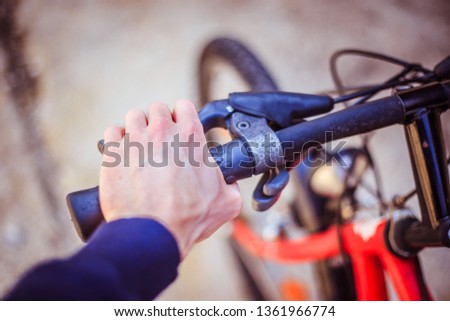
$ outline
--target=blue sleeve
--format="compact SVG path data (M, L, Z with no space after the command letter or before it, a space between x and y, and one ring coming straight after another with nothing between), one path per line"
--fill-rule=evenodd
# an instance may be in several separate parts
M100 226L87 245L77 253L68 259L51 261L37 267L26 274L4 299L8 300L152 300L176 278L180 255L176 241L170 232L162 225L156 221L149 219L133 218L114 221Z

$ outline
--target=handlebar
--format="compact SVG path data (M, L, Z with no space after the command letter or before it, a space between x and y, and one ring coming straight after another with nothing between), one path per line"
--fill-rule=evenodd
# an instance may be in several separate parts
M332 140L335 140L365 133L378 129L401 123L405 115L404 107L401 99L397 96L391 96L367 103L363 105L358 105L303 123L276 132L279 139L283 142L285 159L300 151L304 151L310 146L318 143L323 144L328 139L327 132L332 134Z
M404 123L408 115L421 108L436 108L447 109L450 102L450 81L437 82L397 93L391 96L352 107L282 129L275 132L281 144L285 160L293 160L295 155L304 151L312 145L326 143L327 132L332 132L332 140L343 138L365 133L396 124ZM99 188L93 188L68 194L66 200L74 224L79 236L82 240L86 241L103 220L99 199ZM254 174L253 162L245 143L238 138L228 143L210 149L211 154L218 164L227 183L232 183L238 180L250 177Z

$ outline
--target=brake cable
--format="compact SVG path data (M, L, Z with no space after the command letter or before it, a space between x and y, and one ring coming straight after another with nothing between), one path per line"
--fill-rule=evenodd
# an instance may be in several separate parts
M334 99L334 104L343 103L346 108L348 107L347 102L353 99L361 98L351 105L354 106L365 102L379 92L393 87L415 83L425 83L430 81L434 76L434 72L418 64L412 63L393 57L379 53L361 50L347 49L335 52L330 59L330 70L337 92L341 96ZM345 95L345 88L337 70L337 62L338 58L345 55L353 55L383 61L404 67L401 71L390 78L383 83L369 87L363 87L358 90ZM376 167L372 159L372 169L375 177L376 185L376 196L381 205L380 213L386 208L380 187L381 185L381 180ZM397 197L398 204L403 204L410 198L416 194L416 190L414 190L403 196ZM362 148L371 159L371 155L368 146L369 136L362 136ZM412 72L415 72L410 79L406 77ZM415 74L421 73L424 75L417 77Z

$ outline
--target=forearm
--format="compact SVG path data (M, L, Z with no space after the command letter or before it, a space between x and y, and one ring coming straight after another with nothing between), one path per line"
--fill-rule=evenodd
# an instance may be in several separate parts
M154 220L134 218L115 221L101 226L85 247L73 256L65 260L53 261L42 265L29 272L16 286L6 298L10 300L146 300L154 298L176 278L180 257L176 241L166 228Z

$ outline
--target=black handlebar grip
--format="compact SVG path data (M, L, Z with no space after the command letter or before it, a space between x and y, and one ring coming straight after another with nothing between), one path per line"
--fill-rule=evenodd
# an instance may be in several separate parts
M74 192L71 193L66 196L67 205L74 225L79 236L83 241L87 241L88 239L104 219L101 209L99 199L99 186L93 188Z

